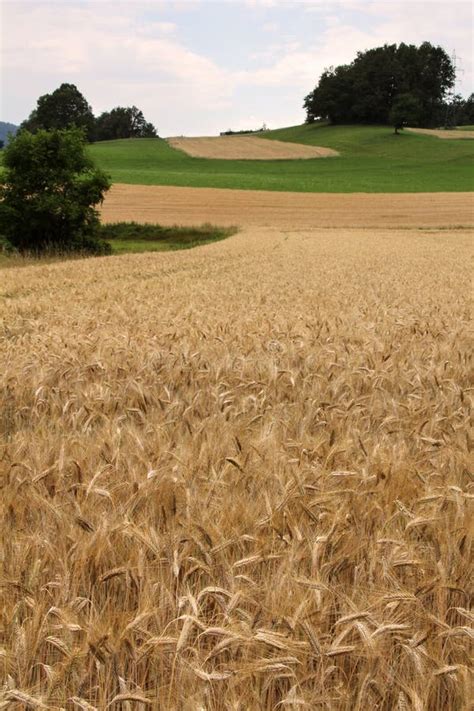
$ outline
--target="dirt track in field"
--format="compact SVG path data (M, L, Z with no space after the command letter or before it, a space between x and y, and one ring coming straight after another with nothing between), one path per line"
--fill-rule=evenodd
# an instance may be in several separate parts
M443 139L474 139L474 131L432 129L411 128L406 129L411 132L437 137Z
M220 225L237 225L243 227L276 227L282 229L304 229L320 227L442 227L474 225L474 203L472 193L366 194L324 194L234 190L115 184L107 196L102 209L102 217L105 222L128 221L151 223L193 225L208 222Z
M266 140L253 136L220 136L218 137L206 137L186 138L176 137L167 139L171 146L182 151L191 156L212 159L243 160L279 160L320 158L338 156L338 152L329 148L313 146L271 140Z

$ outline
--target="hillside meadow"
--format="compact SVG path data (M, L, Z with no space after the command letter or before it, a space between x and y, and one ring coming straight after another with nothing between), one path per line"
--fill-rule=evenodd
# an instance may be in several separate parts
M3 542L0 581L0 708L9 710L250 711L297 709L337 711L467 711L472 698L469 677L471 629L472 480L468 432L472 386L469 376L468 303L472 231L431 228L421 229L311 229L247 228L221 242L186 251L97 258L4 270L0 284L0 537Z
M329 126L313 124L259 133L259 138L326 148L339 152L340 156L330 159L265 161L261 160L218 160L191 157L172 147L163 139L130 139L97 143L90 147L90 152L99 165L111 175L114 182L136 184L306 192L435 192L468 191L473 190L474 140L440 140L435 137L405 132L396 136L388 126Z

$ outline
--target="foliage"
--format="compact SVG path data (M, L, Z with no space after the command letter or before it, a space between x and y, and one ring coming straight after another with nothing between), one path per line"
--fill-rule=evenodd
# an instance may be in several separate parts
M474 93L471 93L469 97L465 99L460 95L455 95L450 102L445 103L444 110L444 119L441 125L448 127L452 127L470 125L474 124Z
M269 130L264 122L261 128L258 129L240 130L235 131L229 128L227 131L220 132L220 136L237 135L242 135L261 133Z
M22 253L30 252L38 254L48 251L81 251L93 253L109 252L108 246L98 238L99 219L95 206L101 202L110 184L106 174L95 168L91 158L85 153L84 134L80 128L47 131L40 128L35 135L23 129L6 147L3 154L4 171L0 195L0 231L12 246Z
M135 184L164 185L307 192L399 192L470 191L472 187L472 161L474 157L474 142L444 140L407 133L396 140L390 128L381 126L332 126L316 123L261 133L262 140L274 139L330 148L338 150L341 156L330 159L272 161L216 160L193 158L173 148L163 139L134 139L96 143L88 148L96 163L112 176L113 182Z
M27 120L22 123L20 128L34 133L41 129L62 129L74 127L79 127L84 129L88 138L92 138L94 130L94 117L90 106L85 98L75 85L63 82L60 87L51 93L39 97L36 108L32 112Z
M469 97L465 101L462 106L463 112L460 117L458 125L470 125L474 124L474 93L471 93Z
M32 111L28 119L22 123L20 128L34 133L41 129L57 129L75 127L83 128L89 141L136 137L153 137L157 136L155 127L144 119L143 112L135 106L129 107L117 107L95 118L88 102L74 84L63 83L60 87L51 93L39 97L36 108Z
M143 112L135 106L130 107L117 107L108 112L103 113L96 119L94 138L99 141L127 138L147 137L148 138L156 137L156 130L153 125L145 120Z
M411 93L397 95L393 102L389 117L390 124L393 125L396 133L406 125L417 126L422 109L420 100Z
M448 54L441 47L425 42L419 46L402 44L387 45L359 53L351 64L332 67L324 71L315 89L305 97L304 104L307 114L307 121L312 122L318 118L327 118L333 123L389 123L390 112L397 96L404 94L412 94L420 104L419 115L420 125L427 126L436 125L442 112L442 103L447 91L454 85L455 71Z

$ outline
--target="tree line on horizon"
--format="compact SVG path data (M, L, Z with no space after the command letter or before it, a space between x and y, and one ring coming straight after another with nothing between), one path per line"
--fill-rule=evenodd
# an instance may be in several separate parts
M75 127L83 129L86 137L89 142L129 138L157 137L156 129L152 123L146 121L142 111L135 106L127 107L116 107L95 117L86 99L74 84L64 83L53 92L39 97L36 107L25 121L20 125L19 131L25 130L35 134L39 130L63 129Z
M394 126L396 131L406 125L426 127L449 127L474 123L474 92L466 99L454 92L456 69L450 57L442 47L424 41L419 47L402 43L382 46L358 53L352 63L326 68L314 89L303 99L307 124L319 120L326 120L333 124L385 124ZM48 130L75 127L82 128L89 142L138 137L157 137L156 127L146 120L142 111L135 106L127 107L118 106L95 117L86 99L74 84L63 83L54 92L39 96L36 107L20 126L20 131L27 130L34 133L41 129Z
M429 128L436 126L451 126L474 123L474 93L466 101L459 95L452 94L457 72L452 60L443 48L424 41L419 47L402 43L383 46L357 53L356 57L351 63L325 69L313 91L305 97L303 106L306 111L306 122L311 123L317 120L327 120L333 124L391 124L397 129L407 124Z

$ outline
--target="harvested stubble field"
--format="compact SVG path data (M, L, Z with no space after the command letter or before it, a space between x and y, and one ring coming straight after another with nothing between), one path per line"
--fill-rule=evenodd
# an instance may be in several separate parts
M1 709L106 709L177 711L266 711L282 709L458 711L469 708L470 578L468 420L469 416L468 311L470 236L466 230L320 229L283 232L275 228L251 228L221 242L189 252L131 255L4 270L1 287L0 415L1 525Z
M474 139L474 130L463 129L462 127L459 129L433 129L411 128L406 130L423 135L432 136L443 139Z
M274 140L270 142L254 136L220 136L216 137L200 137L192 138L178 137L166 139L172 147L183 151L190 156L211 159L242 160L283 160L320 158L337 156L338 152L329 148L280 141Z
M318 227L432 227L472 226L474 222L474 201L472 193L364 194L317 194L201 188L115 184L107 196L102 209L102 219L107 222L124 221L136 221L154 223L192 225L209 222L221 224L258 227L265 226L291 230Z

